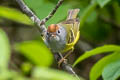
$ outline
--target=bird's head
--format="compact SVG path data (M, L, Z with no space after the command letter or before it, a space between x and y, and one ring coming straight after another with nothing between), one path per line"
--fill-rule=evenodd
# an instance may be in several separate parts
M52 25L48 26L47 32L47 36L50 41L57 41L64 40L62 39L66 37L63 35L66 35L66 33L65 29L61 26L57 24L50 24Z

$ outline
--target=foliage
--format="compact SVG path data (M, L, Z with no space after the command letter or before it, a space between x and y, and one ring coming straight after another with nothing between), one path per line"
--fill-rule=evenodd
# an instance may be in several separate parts
M119 60L114 62L113 62L105 67L102 74L104 80L115 80L120 77L120 68L119 70L120 65L120 61Z
M106 65L112 62L120 59L120 53L119 55L120 50L120 46L112 45L104 45L106 46L98 47L97 48L90 51L88 51L78 58L73 65L74 66L83 60L89 57L94 55L103 53L108 52L117 52L115 53L114 53L105 57L97 62L92 68L90 72L90 80L95 80L101 76L99 75L101 75L103 70Z
M42 41L27 41L25 42L24 42L16 44L16 49L24 55L29 59L35 64L39 66L46 66L46 67L51 65L53 58L52 54L51 53ZM47 59L44 59L45 58Z
M1 53L0 59L0 63L4 63L2 64L0 64L0 69L3 70L7 68L10 55L10 46L9 41L5 33L5 32L0 29L0 55Z
M89 74L90 80L95 80L101 76L99 75L101 75L104 68L109 64L118 60L120 60L120 56L119 52L115 52L115 53L109 55L103 58L96 63L92 68L90 72L90 76ZM111 67L111 66L110 65L110 67ZM107 71L106 70L106 72L107 72ZM108 72L108 74L109 74L109 73ZM95 75L97 76L94 76ZM114 76L113 75L113 77L114 77ZM112 78L112 77L111 76L111 78ZM109 79L108 78L108 80L109 80Z
M39 78L40 80L44 80L42 79L47 80L78 80L76 78L71 75L69 75L66 73L61 71L55 70L44 68L35 68L34 72L33 73L33 77ZM45 74L50 74L46 76Z
M67 18L67 13L68 9L75 8L80 8L80 14L79 12L80 22L80 30L82 38L80 38L87 41L91 44L95 44L94 45L95 48L89 51L87 51L77 58L73 65L76 69L76 65L82 61L92 56L105 53L110 53L108 54L104 54L106 55L93 65L90 71L89 78L91 80L95 80L99 79L100 76L102 76L103 80L115 80L120 77L120 69L119 71L120 63L120 45L119 38L120 40L120 35L119 31L120 27L120 0L65 0L65 1L57 11L53 17L46 23L47 26L51 24L59 23L61 21L65 20L66 16ZM10 1L9 0L3 4L4 0L1 0L0 7L0 60L0 80L78 80L70 74L66 73L67 72L57 70L55 69L51 69L51 67L54 62L53 55L43 42L42 39L38 38L40 35L31 40L14 41L11 37L11 34L9 34L10 28L6 27L8 25L4 25L2 24L7 24L11 26L15 26L13 30L17 28L18 33L20 28L18 28L18 27L21 23L23 28L25 25L30 26L35 26L31 20L24 14L20 11L18 9L18 5L14 3L14 4ZM47 16L54 7L56 4L58 0L24 0L25 2L37 16L41 19L42 19ZM18 58L18 65L13 62L14 55L18 55L20 56L20 60L21 62L20 63ZM110 44L108 44L111 39L112 42L112 40L116 39L116 36L118 37L116 41L116 43L117 44L111 44L115 43L115 40ZM20 34L24 37L24 33L26 32L22 30ZM16 68L11 70L11 66ZM113 35L115 34L113 33L117 33L119 35ZM103 44L101 45L106 44L103 46L97 46ZM11 32L15 38L14 34L16 34ZM105 42L108 41L108 43ZM79 50L78 53L80 52Z
M1 6L0 7L0 17L6 18L20 23L31 25L33 24L29 18L25 15L23 14L19 11L15 9L5 7Z
M104 7L107 3L111 1L112 0L97 0L98 4L102 7Z
M120 46L114 45L105 45L101 47L97 47L97 48L90 51L85 52L84 54L77 59L73 65L74 66L79 62L80 62L85 59L89 57L94 55L103 53L108 52L116 51L120 51Z

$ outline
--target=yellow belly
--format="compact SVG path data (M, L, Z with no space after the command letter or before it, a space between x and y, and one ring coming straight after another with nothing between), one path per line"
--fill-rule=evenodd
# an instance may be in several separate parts
M76 44L79 39L80 35L80 32L78 32L76 37L74 41L68 44L67 43L64 49L61 53L64 53L72 49L74 49L74 45Z

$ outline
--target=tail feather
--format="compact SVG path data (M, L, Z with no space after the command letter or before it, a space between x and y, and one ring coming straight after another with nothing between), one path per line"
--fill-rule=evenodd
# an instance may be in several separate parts
M71 9L68 11L68 15L67 20L71 19L75 19L77 16L80 10L81 9Z

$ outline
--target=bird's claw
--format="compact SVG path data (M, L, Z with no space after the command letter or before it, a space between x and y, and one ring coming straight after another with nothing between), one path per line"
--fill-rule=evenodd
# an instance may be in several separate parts
M63 58L59 60L58 64L58 68L60 68L62 63L65 62L67 62L67 59Z

